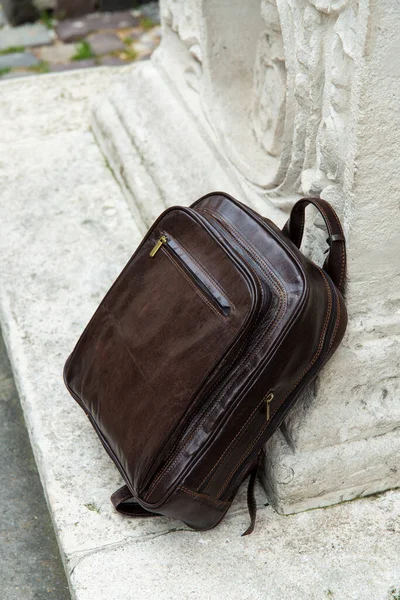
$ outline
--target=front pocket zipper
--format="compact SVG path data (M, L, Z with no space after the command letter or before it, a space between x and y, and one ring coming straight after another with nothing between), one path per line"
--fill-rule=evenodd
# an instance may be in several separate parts
M269 421L270 417L270 404L274 398L274 393L271 391L265 395L263 399L263 400L266 404L266 421Z
M213 306L225 317L229 316L231 311L231 305L217 285L212 279L190 254L175 240L170 236L163 234L157 241L150 253L150 257L153 259L162 247L170 257L182 266L185 272L193 283L198 291L205 297L207 301L211 301Z

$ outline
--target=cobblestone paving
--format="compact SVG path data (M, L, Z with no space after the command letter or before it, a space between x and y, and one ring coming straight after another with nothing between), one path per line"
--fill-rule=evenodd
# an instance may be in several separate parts
M99 65L106 66L124 65L139 60L147 59L160 42L159 10L158 2L152 2L136 10L107 13L103 12L96 12L80 18L57 21L47 12L43 12L39 22L12 27L7 23L0 6L0 80L25 76L35 74L86 68Z

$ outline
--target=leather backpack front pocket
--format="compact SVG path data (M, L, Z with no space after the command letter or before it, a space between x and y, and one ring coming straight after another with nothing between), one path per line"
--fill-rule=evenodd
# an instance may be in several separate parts
M244 347L248 332L258 315L263 298L256 277L238 257L218 239L202 220L188 209L176 208L166 212L156 223L102 302L81 338L69 362L66 377L69 388L82 402L106 441L124 474L140 488L167 455L193 411L204 399L214 384Z

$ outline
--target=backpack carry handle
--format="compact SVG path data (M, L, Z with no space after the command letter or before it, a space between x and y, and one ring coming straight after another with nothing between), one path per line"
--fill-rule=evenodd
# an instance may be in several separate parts
M305 220L305 209L310 204L314 205L318 210L324 219L329 235L327 242L329 245L329 253L324 263L323 267L341 293L344 291L346 271L346 254L345 239L340 221L336 213L327 201L318 198L304 198L296 202L291 211L289 218L281 231L300 249L303 236Z
M115 509L119 512L123 514L128 515L132 517L153 517L160 516L159 514L148 511L136 502L131 492L128 487L124 485L113 493L111 497L111 501Z

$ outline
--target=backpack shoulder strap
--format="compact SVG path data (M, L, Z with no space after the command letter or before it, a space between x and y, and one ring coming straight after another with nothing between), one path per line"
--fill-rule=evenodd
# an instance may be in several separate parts
M310 204L314 205L322 215L329 234L327 241L329 245L329 253L324 263L323 267L339 290L343 292L345 287L346 265L346 256L345 239L340 221L336 213L329 203L319 198L303 198L294 205L288 220L282 229L282 233L286 236L299 248L301 244L303 236L305 220L305 209Z

